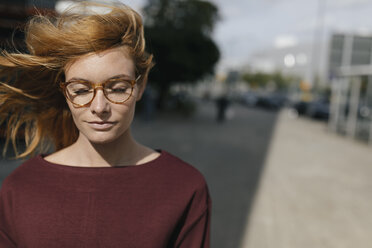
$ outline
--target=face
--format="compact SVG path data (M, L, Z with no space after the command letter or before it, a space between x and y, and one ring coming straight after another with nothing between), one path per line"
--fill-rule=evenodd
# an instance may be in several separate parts
M121 137L125 137L124 133L129 132L129 128L134 116L135 105L142 95L144 86L140 87L135 83L132 95L127 101L121 104L112 103L105 97L102 88L97 88L96 94L93 100L88 106L82 107L76 107L71 102L67 101L75 123L80 133L81 138L85 138L92 143L102 144L114 141ZM132 59L129 58L123 48L121 47L107 50L98 54L91 54L78 59L66 67L65 72L66 81L75 80L82 80L91 82L96 84L105 82L109 79L114 78L118 76L127 78L131 80L135 78L135 66Z

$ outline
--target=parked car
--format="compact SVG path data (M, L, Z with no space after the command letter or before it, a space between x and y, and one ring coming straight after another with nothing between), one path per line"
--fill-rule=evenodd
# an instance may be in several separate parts
M330 111L330 103L328 98L320 98L320 99L312 101L308 104L306 111L306 115L312 118L317 119L323 120L327 120L329 119Z
M247 106L252 107L256 105L259 97L258 97L257 93L253 92L248 92L244 93L241 97L241 100L240 100L242 104Z
M287 97L285 94L279 93L273 93L271 94L263 95L259 97L256 103L257 106L263 108L271 110L278 110L285 105L288 101Z

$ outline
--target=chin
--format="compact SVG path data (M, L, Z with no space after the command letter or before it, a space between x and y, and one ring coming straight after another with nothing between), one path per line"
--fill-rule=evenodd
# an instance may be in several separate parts
M91 138L93 139L88 139L90 143L99 145L103 144L107 144L111 143L117 139L101 138Z
M123 134L119 134L103 132L101 133L87 135L85 136L90 143L95 144L106 144L111 143L123 137Z

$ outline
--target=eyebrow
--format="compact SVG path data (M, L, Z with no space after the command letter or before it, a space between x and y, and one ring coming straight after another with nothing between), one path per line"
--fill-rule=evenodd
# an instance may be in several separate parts
M123 78L130 79L130 76L125 74L120 74L113 76L104 80L105 81L110 81L108 80ZM77 77L72 77L72 78L67 81L67 82L72 81L83 81L90 82L92 81L83 78Z

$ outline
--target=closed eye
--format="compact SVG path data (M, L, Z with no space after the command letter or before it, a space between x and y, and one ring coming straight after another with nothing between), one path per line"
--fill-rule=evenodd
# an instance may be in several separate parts
M76 90L72 92L77 95L81 95L90 93L90 90L86 89L78 89L80 90Z
M127 91L129 89L127 88L114 88L116 89L112 89L109 91L116 93L123 93Z

